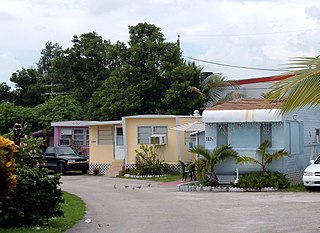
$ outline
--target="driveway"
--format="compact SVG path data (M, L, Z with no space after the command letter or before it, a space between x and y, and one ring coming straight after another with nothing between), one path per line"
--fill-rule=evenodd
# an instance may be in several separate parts
M305 233L320 232L320 192L300 192L296 193L274 192L244 192L240 193L230 192L177 192L175 186L164 185L157 182L112 178L100 176L63 176L61 180L63 182L62 189L81 197L87 203L87 210L85 218L66 232L69 233L149 233L153 232L158 233L231 233L235 232L264 233L293 232ZM86 223L85 219L90 219L91 223Z

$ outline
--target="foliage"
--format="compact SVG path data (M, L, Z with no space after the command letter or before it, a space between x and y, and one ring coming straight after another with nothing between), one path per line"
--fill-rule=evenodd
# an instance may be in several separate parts
M24 167L32 168L36 167L40 165L44 162L43 153L43 143L42 139L31 137L22 137L21 140L19 150L17 154L16 155L16 163L21 167L26 166Z
M12 94L13 94L13 99L14 103L20 106L28 107L32 107L44 102L44 96L42 95L45 91L44 90L44 86L42 82L42 78L39 75L36 69L32 68L27 69L23 68L19 70L12 74L10 81L11 81L16 84L15 89Z
M281 107L281 112L282 114L290 112L294 110L303 108L304 107L312 108L320 104L320 95L319 91L320 85L320 59L317 55L317 57L298 57L291 60L291 63L288 64L288 69L292 71L289 75L292 74L293 76L282 80L274 84L270 93L270 97L267 99L271 102L274 101L285 100Z
M143 175L159 175L168 174L170 173L170 169L168 164L163 161L162 162L159 158L159 154L157 152L157 147L155 146L151 146L142 144L141 146L140 144L139 150L136 150L136 162L135 164L136 168L134 169L127 170L127 172L131 172L128 174Z
M56 218L51 218L47 225L41 227L37 226L37 227L30 226L15 228L0 228L0 233L34 233L35 231L43 233L62 233L69 229L77 222L83 218L85 214L85 203L78 197L72 194L63 191L63 196L64 202L61 206L64 213L64 216Z
M192 68L188 67L182 60L179 46L175 43L166 42L164 37L160 29L154 25L145 23L140 23L135 26L129 26L129 33L130 39L128 43L129 47L121 46L120 54L124 57L112 71L108 79L104 81L102 86L93 95L89 104L89 111L92 115L91 119L109 120L114 119L118 119L125 115L148 114L152 113L163 114L167 113L186 114L192 113L194 109L200 109L203 105L203 98L199 94L191 92L191 85L195 72ZM179 104L175 103L179 100Z
M7 192L13 191L14 187L15 187L17 182L17 178L15 174L14 174L16 169L15 158L15 154L17 151L17 147L14 143L14 142L8 139L1 136L0 137L0 199L4 197L9 193Z
M270 146L270 141L266 140L257 148L256 152L260 157L261 160L258 160L254 158L247 156L239 156L237 159L237 163L243 164L244 163L255 163L260 165L262 169L262 171L266 174L268 171L268 165L273 162L272 161L280 159L280 158L285 156L289 156L288 152L287 152L283 149L273 152L275 153L270 153L267 151Z
M13 127L15 123L21 123L25 125L28 122L26 131L29 132L32 130L31 125L36 125L36 121L35 117L31 108L24 107L18 106L12 103L8 102L2 102L4 103L0 103L0 134L8 133Z
M201 95L202 95L205 100L206 106L210 107L217 103L221 98L223 93L226 89L231 87L233 88L237 86L236 82L231 81L227 81L225 77L220 73L214 73L205 78L204 80L200 82L199 86L192 87L192 91Z
M62 216L61 203L63 203L62 192L57 187L60 183L60 176L56 175L48 177L48 169L34 168L35 169L24 168L18 168L17 170L18 184L14 191L9 193L6 198L0 204L0 225L4 227L37 226L47 224L50 218L55 217Z
M228 158L237 158L238 156L237 152L229 145L223 145L219 147L218 147L212 151L211 151L207 149L202 146L198 146L191 149L190 150L192 153L201 155L204 158L197 159L196 164L197 176L200 181L201 182L205 183L210 186L219 186L219 181L217 176L215 172L215 167L218 162L223 161Z
M281 189L287 188L290 184L290 180L286 177L286 175L279 173L273 173L275 172L269 173L258 172L254 172L244 175L240 176L239 179L237 186L241 188L250 189L260 189L266 187L272 187L276 188Z
M51 122L63 121L70 120L79 120L83 119L82 108L80 104L74 97L70 96L57 96L50 99L44 103L36 107L35 110L37 116L38 122L42 129L46 129L47 131L51 131Z

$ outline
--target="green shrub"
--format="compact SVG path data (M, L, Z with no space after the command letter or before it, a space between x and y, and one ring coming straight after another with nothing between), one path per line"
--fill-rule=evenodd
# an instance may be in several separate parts
M284 174L273 172L264 173L262 172L254 172L247 174L239 177L239 181L237 185L238 187L248 189L248 188L253 189L260 189L266 187L272 187L280 189L288 187L290 184L290 180Z
M157 152L157 146L140 145L140 151L136 150L137 155L136 156L136 160L135 167L137 168L134 168L127 170L128 174L137 175L158 175L169 174L171 173L169 165L163 161L162 162L159 158L159 154Z
M56 188L60 183L60 175L55 175L51 177L48 176L48 170L39 168L29 169L29 168L17 168L17 185L14 192L10 192L6 199L3 200L0 204L0 226L5 227L37 226L47 224L50 218L55 217L62 216L63 212L61 209L61 205L63 201L61 189Z

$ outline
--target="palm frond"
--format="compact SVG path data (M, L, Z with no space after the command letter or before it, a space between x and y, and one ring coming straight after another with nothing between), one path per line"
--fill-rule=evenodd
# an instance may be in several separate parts
M261 165L262 165L261 162L256 159L253 158L249 156L239 156L236 161L238 161L236 162L240 164L251 163L255 163Z
M268 100L270 102L281 99L286 101L282 104L281 114L288 113L305 107L312 108L320 104L320 60L319 58L305 57L301 57L292 60L292 62L288 65L288 69L291 69L293 74L295 74L295 76L282 80L273 85Z

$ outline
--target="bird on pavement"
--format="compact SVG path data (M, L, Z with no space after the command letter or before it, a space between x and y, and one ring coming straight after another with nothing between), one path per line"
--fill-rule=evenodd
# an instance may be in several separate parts
M126 188L130 187L128 185L124 185L125 189Z
M133 185L132 190L135 190L135 186L134 187Z
M114 184L114 189L116 189L116 184Z
M139 189L141 189L142 186L140 185L136 187Z
M151 187L151 183L150 183L146 186Z

